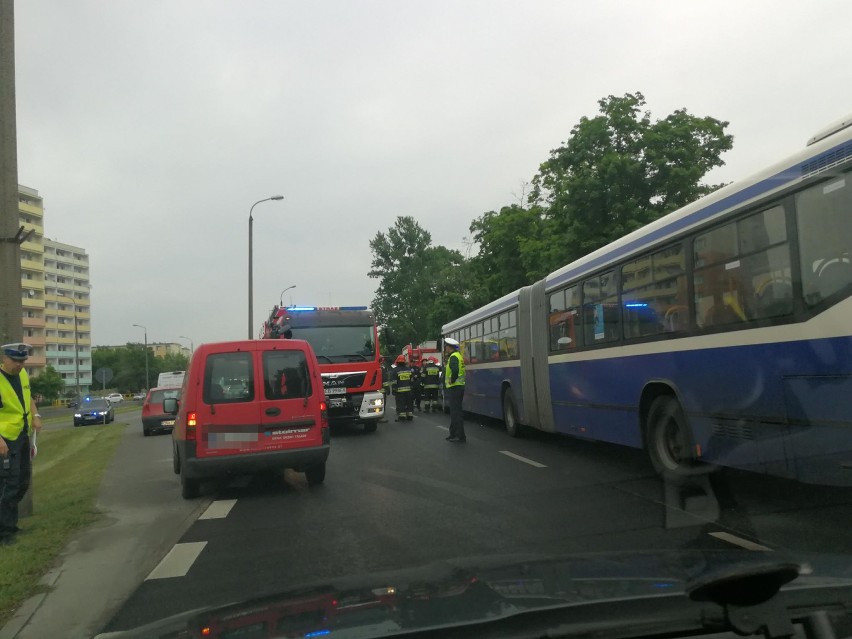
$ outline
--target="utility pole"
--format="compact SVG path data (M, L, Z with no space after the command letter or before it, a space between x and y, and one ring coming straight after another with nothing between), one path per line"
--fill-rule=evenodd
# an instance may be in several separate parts
M20 246L30 236L19 223L16 122L14 25L14 0L0 0L0 301L0 345L23 340L23 329L21 282ZM33 515L33 485L31 484L19 506L19 515L24 517Z
M19 222L16 125L14 33L14 0L0 0L0 301L0 344L23 340L20 245L27 236Z

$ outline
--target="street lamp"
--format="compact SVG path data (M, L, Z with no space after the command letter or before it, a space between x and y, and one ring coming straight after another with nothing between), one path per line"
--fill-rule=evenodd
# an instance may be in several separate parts
M77 309L76 301L68 296L59 294L57 292L57 297L65 298L71 301L73 306L74 322L74 345L75 377L76 399L79 403L81 397L80 388L79 358L78 343Z
M194 351L194 345L193 340L188 337L184 336L179 336L180 339L184 339L190 341L191 349L191 356Z
M146 379L146 391L150 389L149 371L148 362L147 330L147 327L137 324L133 324L134 327L138 327L143 328L144 332L145 357Z
M283 297L285 292L291 289L296 288L296 285L292 285L286 288L281 292L280 301L279 307L284 305L283 304Z
M253 311L253 252L252 254L253 220L252 213L255 206L260 203L272 200L283 200L283 195L276 195L271 197L260 200L254 203L250 209L248 228L249 242L248 247L248 339L252 339Z

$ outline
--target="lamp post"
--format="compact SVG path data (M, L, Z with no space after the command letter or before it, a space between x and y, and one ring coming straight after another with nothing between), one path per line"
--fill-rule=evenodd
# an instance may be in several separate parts
M252 213L255 206L260 203L272 200L283 200L283 195L277 195L260 200L254 203L250 209L248 225L249 244L248 245L248 339L252 339L253 311L253 246L253 220Z
M147 334L147 329L145 326L137 324L133 324L134 327L138 327L143 328L144 332L145 361L146 377L146 391L150 389L149 371L148 362L148 357Z
M179 336L180 339L184 339L190 341L191 349L191 356L194 351L194 344L192 339L185 336Z
M291 289L296 288L296 285L291 285L283 290L281 293L279 307L284 305L283 304L283 297L285 292Z
M68 296L59 294L57 292L57 297L65 298L71 301L73 306L74 322L74 350L75 372L75 379L76 399L79 403L81 397L80 388L79 358L78 343L77 309L76 301Z

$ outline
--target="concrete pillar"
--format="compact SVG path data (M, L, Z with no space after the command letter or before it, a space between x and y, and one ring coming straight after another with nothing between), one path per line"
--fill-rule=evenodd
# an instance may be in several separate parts
M0 345L22 340L23 334L21 286L20 245L15 239L20 227L19 219L16 126L14 23L14 0L0 0ZM32 487L19 506L19 515L28 516L33 513Z

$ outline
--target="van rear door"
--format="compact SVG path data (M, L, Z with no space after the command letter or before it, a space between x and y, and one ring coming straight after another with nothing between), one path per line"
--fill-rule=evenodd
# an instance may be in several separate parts
M197 457L211 457L253 452L261 449L261 438L260 411L257 393L261 391L262 384L258 384L257 344L249 342L236 348L232 345L223 345L210 351L205 359L200 400L198 404L198 426Z
M322 445L320 404L325 395L320 384L316 383L317 375L313 374L306 351L297 342L288 341L266 342L265 347L259 354L262 371L262 395L260 403L260 420L263 427L262 435L265 449L316 447Z

